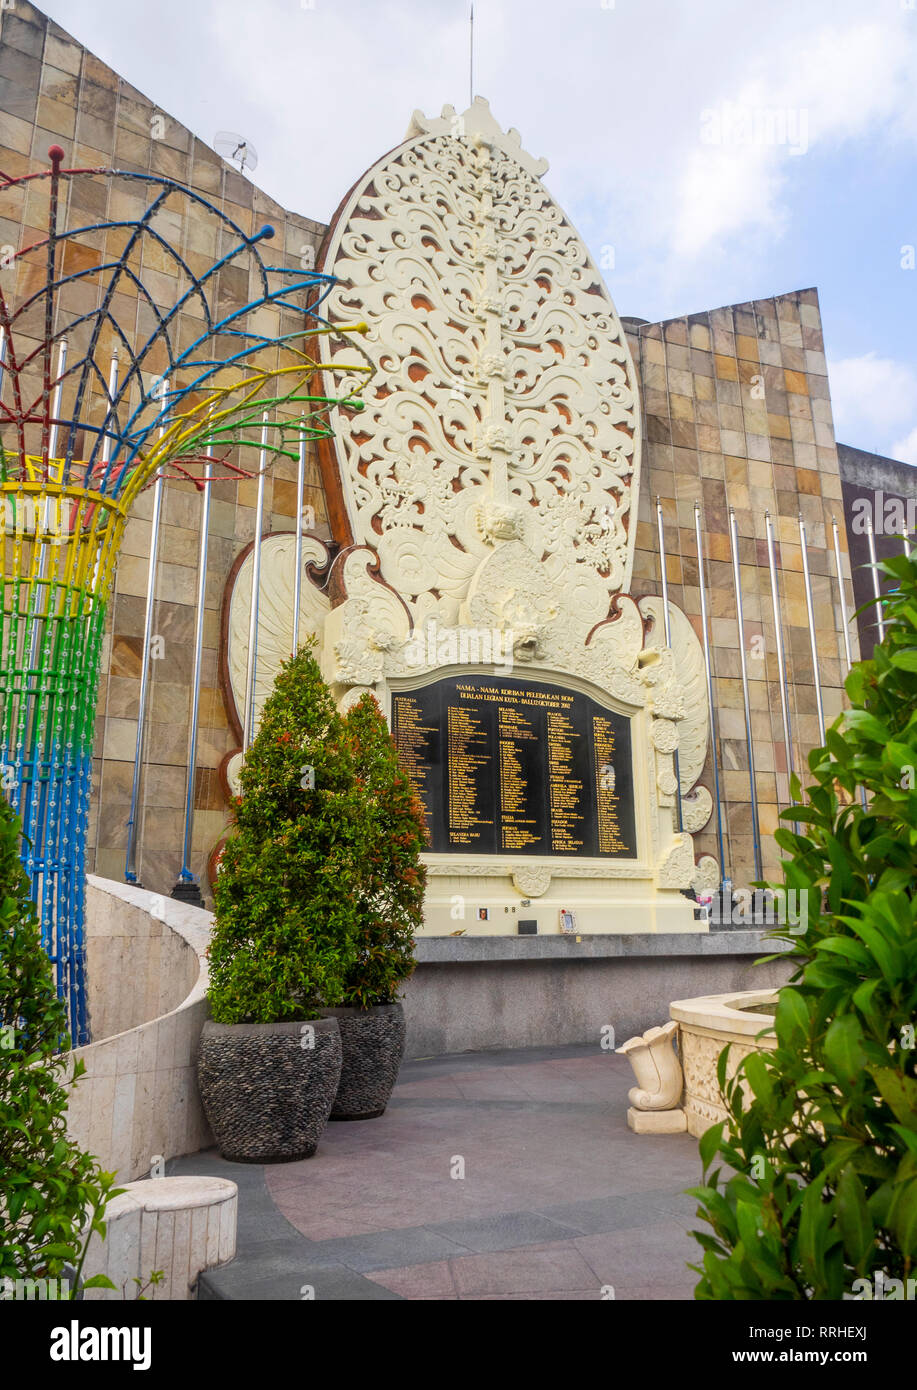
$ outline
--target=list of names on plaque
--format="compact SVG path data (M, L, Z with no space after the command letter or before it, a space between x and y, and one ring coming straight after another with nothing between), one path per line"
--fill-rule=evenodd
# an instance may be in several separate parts
M615 730L608 716L593 715L593 740L595 756L597 791L597 828L599 853L619 854L624 844L619 818L619 797L615 759Z
M447 753L448 785L447 789L450 845L481 846L486 848L488 829L493 827L493 817L487 818L480 813L490 805L487 790L492 781L492 754L488 749L489 737L483 721L472 709L451 705L447 709Z
M636 857L630 721L581 693L541 683L477 675L445 678L409 692L396 692L392 704L392 729L405 771L423 800L432 849L437 852L505 853L549 856Z

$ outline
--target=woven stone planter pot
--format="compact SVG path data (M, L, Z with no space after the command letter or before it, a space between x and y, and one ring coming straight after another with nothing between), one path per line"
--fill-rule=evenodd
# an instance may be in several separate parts
M295 1022L267 1024L223 1025L208 1020L203 1027L198 1056L198 1082L204 1110L222 1156L229 1161L256 1163L286 1162L313 1156L336 1095L342 1064L341 1038L337 1020L329 1016L306 1024ZM314 1047L302 1046L306 1026L314 1029Z
M355 1120L375 1118L383 1114L397 1079L405 1047L405 1023L402 1005L396 1004L371 1007L366 1011L353 1008L322 1009L323 1017L336 1020L340 1028L343 1062L338 1090L330 1115L331 1120Z

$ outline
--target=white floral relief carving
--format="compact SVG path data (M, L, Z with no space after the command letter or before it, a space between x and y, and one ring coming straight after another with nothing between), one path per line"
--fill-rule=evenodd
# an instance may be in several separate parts
M688 1119L689 1132L696 1136L710 1125L724 1119L726 1112L717 1077L718 1059L724 1047L730 1046L726 1070L727 1079L733 1077L740 1062L752 1052L762 1048L723 1034L713 1036L697 1032L681 1024L679 1031L679 1047L685 1083L684 1106ZM748 1085L743 1080L742 1087L746 1100L750 1094Z
M336 442L355 539L378 550L382 576L422 616L434 600L441 620L454 623L472 577L495 542L518 537L550 568L551 556L600 578L606 597L629 584L635 530L630 511L639 476L639 422L633 365L616 311L583 243L534 172L538 167L477 101L467 123L430 122L369 171L356 189L333 233L324 267L339 279L325 305L331 323L366 319L371 330L364 345L376 368L361 413L334 412ZM338 364L337 395L351 351L325 336L322 349Z

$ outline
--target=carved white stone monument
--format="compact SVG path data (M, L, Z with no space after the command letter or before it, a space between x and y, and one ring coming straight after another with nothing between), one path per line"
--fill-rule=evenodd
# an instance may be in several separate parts
M333 412L334 440L321 460L335 546L309 538L299 632L317 634L324 671L343 707L367 689L379 698L427 807L431 839L425 933L516 934L519 920L536 921L538 934L558 933L561 907L573 913L576 933L707 930L679 890L717 879L713 860L696 864L692 838L711 814L710 793L694 785L705 761L707 729L702 652L688 618L671 608L672 646L665 647L661 599L629 596L640 471L640 409L633 361L611 298L581 239L539 179L548 166L523 152L518 132L503 132L480 97L463 116L446 107L437 120L415 113L405 140L358 180L330 227L320 262L339 281L325 305L330 322L367 321L365 349L375 368L361 413ZM291 641L294 554L292 537L280 535L263 542L256 708ZM250 557L236 573L229 609L227 667L236 708L243 706L251 581ZM323 337L333 394L344 395L353 348ZM675 751L679 756L684 830L677 831Z

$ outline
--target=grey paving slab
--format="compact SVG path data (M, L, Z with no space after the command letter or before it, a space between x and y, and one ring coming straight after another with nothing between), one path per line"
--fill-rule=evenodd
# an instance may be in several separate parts
M635 1136L626 1129L627 1092L633 1081L627 1060L588 1046L466 1054L406 1064L386 1115L370 1122L328 1126L313 1160L272 1166L225 1164L214 1151L173 1161L167 1171L227 1176L239 1184L238 1257L229 1265L201 1276L199 1296L206 1299L298 1300L311 1291L316 1300L394 1298L416 1300L587 1300L603 1298L692 1298L696 1275L685 1267L700 1251L687 1232L696 1222L693 1200L683 1193L700 1178L697 1145L689 1136ZM459 1155L465 1175L457 1179L452 1167Z
M470 1253L475 1247L461 1242L447 1234L422 1227L414 1227L375 1232L314 1243L314 1253L322 1259L342 1264L362 1273L397 1266L418 1265L452 1258Z
M505 1251L529 1244L538 1244L570 1238L582 1233L575 1228L536 1212L518 1211L432 1225L428 1225L427 1229L459 1242L469 1250L480 1253L485 1252Z
M227 1300L280 1301L403 1301L400 1294L341 1265L307 1266L296 1272L284 1270L273 1272L252 1268L246 1261L237 1261L220 1269L211 1271L201 1276L198 1298L206 1301Z

